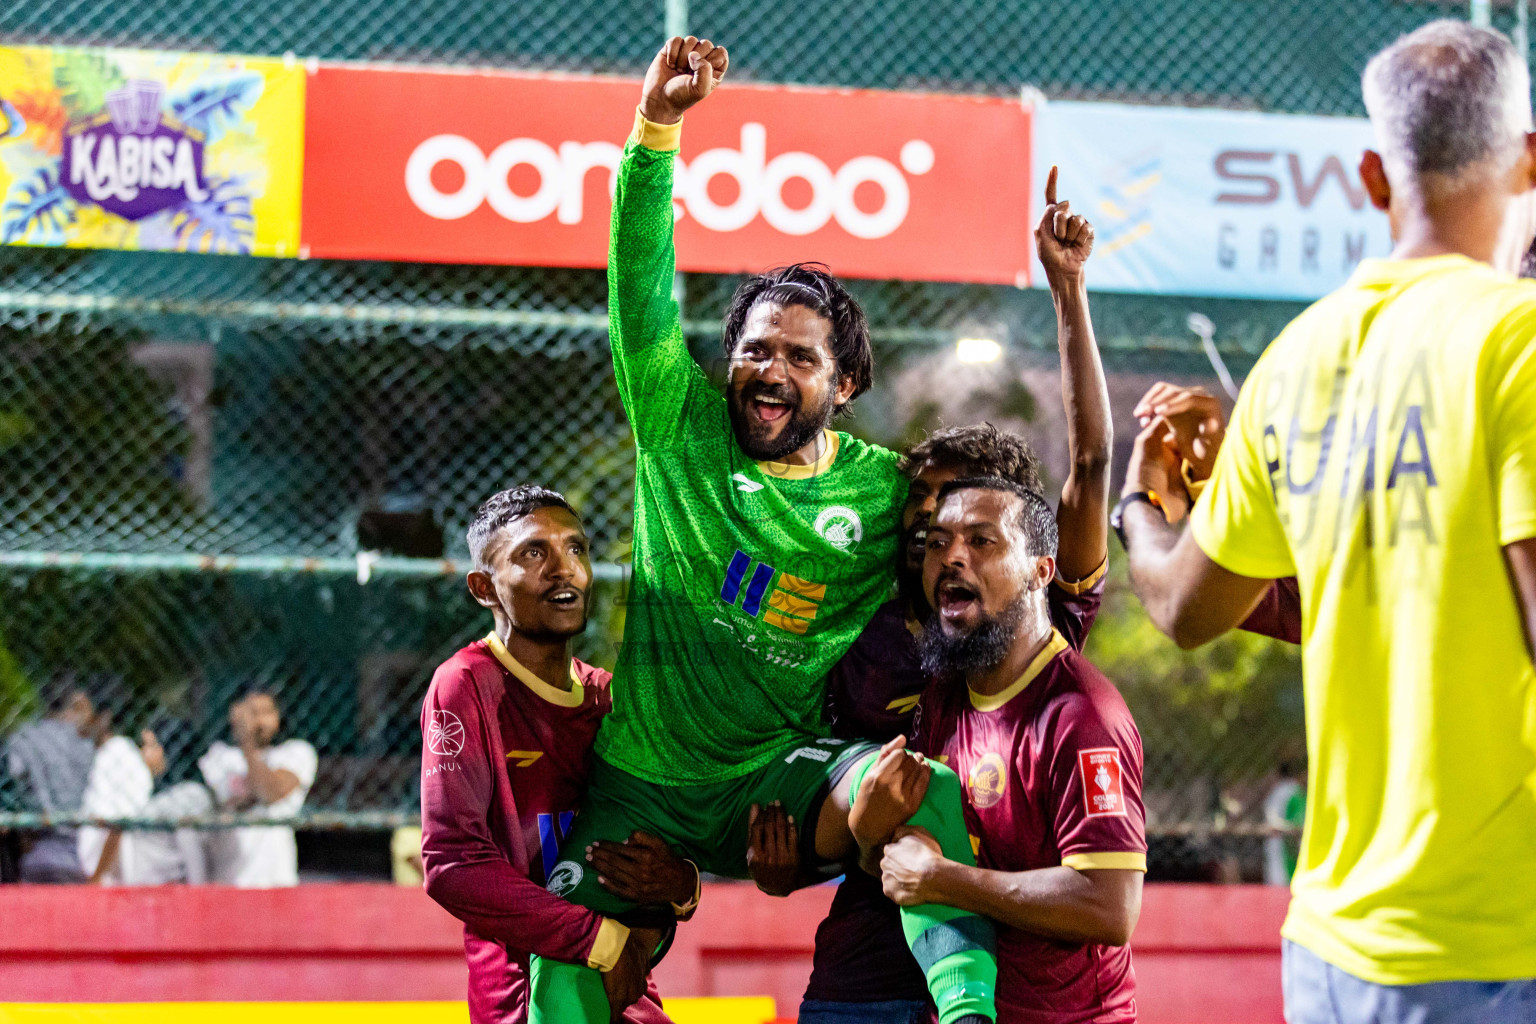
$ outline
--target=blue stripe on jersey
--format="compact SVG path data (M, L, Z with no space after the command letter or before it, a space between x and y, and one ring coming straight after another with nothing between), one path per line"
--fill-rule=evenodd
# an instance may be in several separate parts
M752 559L738 549L730 561L720 595L723 602L729 605L734 605L739 595L741 584Z
M543 872L543 878L539 880L541 885L548 879L558 860L561 840L555 824L554 816L547 813L539 813L537 817Z
M759 563L751 578L746 591L746 596L741 609L749 616L754 618L758 615L761 608L762 600L776 571L773 567L764 563Z

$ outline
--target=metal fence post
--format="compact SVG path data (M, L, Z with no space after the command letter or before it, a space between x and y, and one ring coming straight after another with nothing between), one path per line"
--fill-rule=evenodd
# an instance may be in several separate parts
M668 38L675 36L683 36L687 34L689 15L688 0L665 0L665 33Z

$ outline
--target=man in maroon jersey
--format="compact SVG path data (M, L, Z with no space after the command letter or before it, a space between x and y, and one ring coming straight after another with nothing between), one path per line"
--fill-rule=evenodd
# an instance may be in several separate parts
M916 635L932 613L921 588L926 532L943 486L960 477L999 476L1043 495L1038 460L1025 439L982 424L941 430L906 452L902 467L911 482L901 524L906 540L898 573L898 596L881 607L851 648L829 674L827 713L835 736L884 743L907 732L928 678L920 666ZM1052 622L1075 648L1080 648L1101 605L1107 556L1112 427L1105 381L1092 329L1084 272L1093 244L1093 227L1057 198L1054 168L1046 184L1046 207L1036 231L1037 249L1055 300L1071 470L1061 492L1057 518L1062 546L1047 598ZM882 892L878 878L850 869L817 933L812 974L799 1012L801 1024L885 1024L926 1021L931 1010L924 979L903 939L898 908Z
M667 1020L646 970L655 939L549 893L545 887L564 835L585 790L592 739L610 705L608 673L570 657L568 643L585 628L592 575L583 525L563 497L542 487L522 486L496 494L480 508L467 533L474 568L466 579L473 598L493 614L494 631L456 653L436 671L423 705L422 848L426 892L464 924L472 1024L519 1024L526 1019L528 955L581 963L601 971L613 1006L630 1006L622 1018L635 1024L664 1024ZM698 870L672 854L659 840L636 834L621 853L625 869L609 885L627 900L650 905L671 903L678 914L690 912L698 896Z
M921 830L900 829L881 862L883 889L899 904L930 902L966 908L995 920L999 940L998 1024L1117 1024L1135 1020L1134 979L1128 942L1138 915L1146 860L1140 736L1119 692L1052 625L1047 595L1056 571L1057 525L1048 505L1034 492L1001 478L965 478L946 485L929 531L923 591L934 610L920 641L924 667L935 676L918 709L915 748L949 765L963 781L967 825L978 851L976 868L945 860Z

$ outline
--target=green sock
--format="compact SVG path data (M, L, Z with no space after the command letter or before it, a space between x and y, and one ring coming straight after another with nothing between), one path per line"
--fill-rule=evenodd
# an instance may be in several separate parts
M609 1002L599 972L590 968L532 956L530 960L529 1024L607 1024L610 1016Z
M900 908L905 938L926 977L927 985L939 1012L939 1024L949 1024L971 1013L996 1021L995 994L997 971L995 930L990 920L960 909L934 904ZM957 775L947 767L931 761L932 777L923 802L908 824L925 828L934 836L946 858L969 865L976 863L964 822L961 789ZM872 757L857 769L852 791L856 794L863 777L877 758Z

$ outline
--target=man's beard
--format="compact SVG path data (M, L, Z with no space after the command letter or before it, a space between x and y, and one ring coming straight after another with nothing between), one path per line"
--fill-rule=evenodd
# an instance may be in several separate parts
M755 461L777 461L808 445L829 426L835 411L834 389L829 389L822 407L808 410L802 407L800 394L789 385L769 385L752 382L738 388L728 388L728 411L735 436L742 450ZM759 395L790 403L788 421L775 440L751 434L746 405Z
M1025 591L995 616L987 616L976 626L965 634L947 635L944 631L941 616L935 613L930 616L919 639L921 667L928 675L950 678L988 671L1000 665L1007 656L1027 613L1029 593Z

